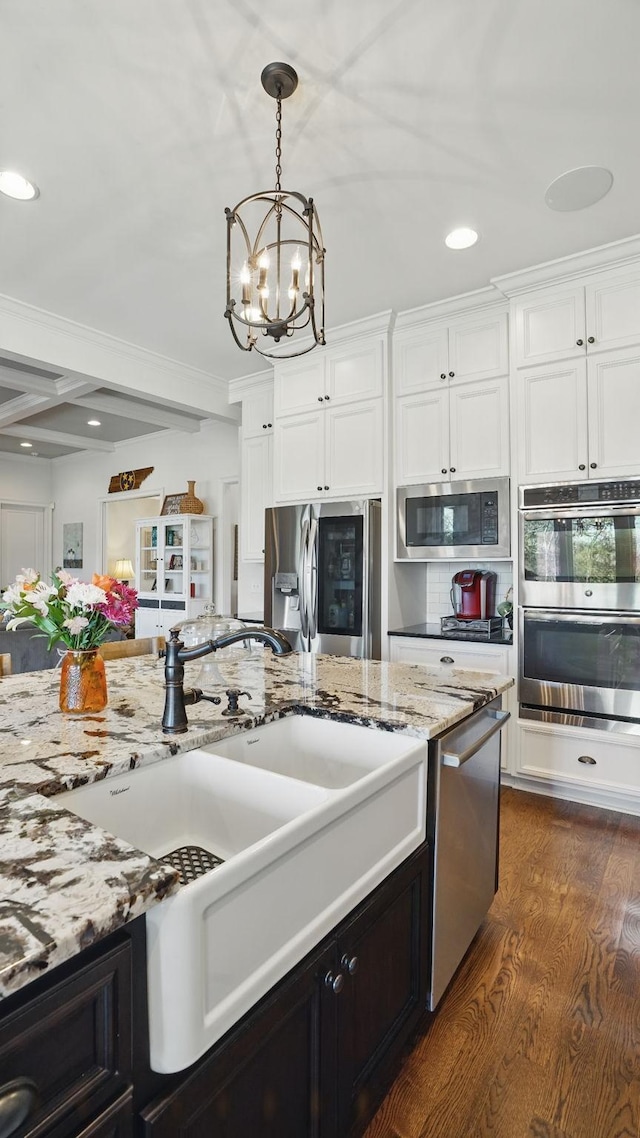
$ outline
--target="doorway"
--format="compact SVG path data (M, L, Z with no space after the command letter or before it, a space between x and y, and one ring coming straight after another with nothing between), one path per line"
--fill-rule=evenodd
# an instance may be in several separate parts
M113 495L101 501L101 523L100 527L101 543L98 560L101 565L101 572L114 575L116 561L124 559L130 560L135 572L136 556L135 540L136 530L136 521L143 518L155 517L159 515L163 498L162 491L156 492L125 492Z

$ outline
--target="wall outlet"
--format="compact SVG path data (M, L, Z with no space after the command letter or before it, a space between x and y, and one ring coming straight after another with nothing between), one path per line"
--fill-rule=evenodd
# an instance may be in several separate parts
M252 593L261 594L262 592L262 587L261 583L257 582L253 582L251 585L250 590Z

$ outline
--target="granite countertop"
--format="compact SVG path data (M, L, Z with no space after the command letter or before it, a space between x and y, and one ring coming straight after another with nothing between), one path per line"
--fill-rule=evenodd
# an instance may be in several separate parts
M160 726L164 701L164 666L152 655L106 662L110 705L100 714L75 719L58 711L59 672L50 670L6 677L0 680L0 831L2 835L0 925L0 997L7 996L180 889L176 871L65 810L54 798L59 792L154 762L293 712L333 718L430 740L511 686L511 678L458 669L440 669L330 656L275 656L260 647L249 659L227 664L222 653L216 658L228 685L252 692L251 713L237 720L221 717L222 708L204 703L188 709L189 732L176 736L163 736ZM194 685L200 663L186 666L185 686Z
M388 631L388 635L413 638L458 640L505 646L511 646L513 639L512 629L502 630L497 634L488 638L483 634L476 631L467 631L462 628L458 631L443 633L440 624L427 622Z

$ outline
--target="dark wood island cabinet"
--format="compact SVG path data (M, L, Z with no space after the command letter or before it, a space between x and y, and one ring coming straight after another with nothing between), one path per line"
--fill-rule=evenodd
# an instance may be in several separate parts
M143 918L8 999L0 1027L0 1137L5 1138L201 1138L340 1138L361 1133L391 1082L400 1053L425 1007L427 977L424 957L428 938L428 854L424 844L380 885L193 1067L177 1075L163 1076L151 1072L147 1065ZM10 1089L19 1078L33 1081L38 1097L24 1121L11 1124L16 1101Z

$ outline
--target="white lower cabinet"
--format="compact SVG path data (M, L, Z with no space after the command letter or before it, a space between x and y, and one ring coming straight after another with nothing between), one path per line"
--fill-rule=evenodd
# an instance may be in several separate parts
M136 611L135 624L136 637L143 638L161 636L168 638L170 630L175 625L185 622L186 616L186 609L184 608L168 610L156 608L141 608Z
M512 675L511 655L512 649L508 646L477 642L467 642L409 637L390 636L389 658L391 662L424 665L431 667L469 670ZM517 708L515 696L515 685L502 694L503 708L511 713L511 719L502 735L501 766L504 770L510 770Z
M614 742L608 733L586 729L576 729L555 724L532 724L520 720L520 748L516 773L541 783L540 789L551 793L555 791L568 798L577 797L602 805L610 804L622 808L635 802L634 813L640 813L640 736L617 735Z

